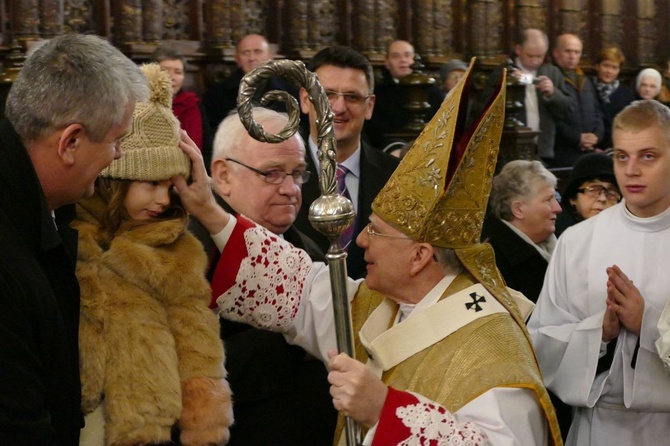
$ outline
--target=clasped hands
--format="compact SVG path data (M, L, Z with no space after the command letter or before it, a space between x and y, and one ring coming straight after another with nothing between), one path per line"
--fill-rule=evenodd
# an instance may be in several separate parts
M643 315L645 304L644 299L637 288L633 283L621 270L618 266L614 265L606 269L608 277L607 284L607 291L606 308L603 323L602 341L608 342L617 337L622 327L634 334L640 336Z

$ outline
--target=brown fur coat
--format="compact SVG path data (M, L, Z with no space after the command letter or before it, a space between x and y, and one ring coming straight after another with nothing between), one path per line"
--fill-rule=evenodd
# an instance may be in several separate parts
M201 245L185 228L185 220L171 220L144 222L125 222L112 240L101 231L99 222L105 205L97 195L78 204L77 218L71 226L79 231L77 274L81 288L80 353L83 411L88 414L102 403L105 417L106 445L133 445L166 442L170 440L170 428L179 420L184 445L223 444L228 440L228 427L232 422L232 406L230 390L225 380L224 351L218 332L218 320L208 307L211 291L204 275L207 260Z

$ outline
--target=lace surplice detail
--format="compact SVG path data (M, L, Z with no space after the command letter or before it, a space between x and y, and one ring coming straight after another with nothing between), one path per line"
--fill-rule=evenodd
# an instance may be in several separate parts
M248 323L256 327L276 331L286 331L291 327L298 310L306 277L310 269L311 261L306 253L261 227L252 227L244 231L244 238L248 256L243 259L236 277L235 285L217 298L221 316L230 320Z
M397 408L395 413L405 426L411 430L411 436L399 444L399 446L422 446L426 445L449 446L483 446L490 445L486 436L475 424L468 422L458 422L454 416L442 406L429 402L420 402Z

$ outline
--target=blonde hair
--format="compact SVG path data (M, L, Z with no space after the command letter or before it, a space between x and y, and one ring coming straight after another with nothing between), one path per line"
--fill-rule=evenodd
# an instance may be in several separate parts
M670 143L670 108L655 100L639 100L633 102L621 111L615 118L612 125L613 130L631 131L636 132L647 129L655 125L658 126L666 137L666 141Z

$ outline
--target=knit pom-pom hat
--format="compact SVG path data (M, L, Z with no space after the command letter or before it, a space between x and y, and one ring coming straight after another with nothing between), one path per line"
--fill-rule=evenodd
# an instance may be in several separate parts
M179 146L180 138L180 125L171 108L172 102L172 87L169 75L156 63L140 66L141 70L147 78L151 93L148 102L137 102L133 117L132 129L129 134L123 137L120 142L122 156L101 172L100 176L109 178L139 181L157 181L166 180L180 174L188 179L191 169L190 160Z

